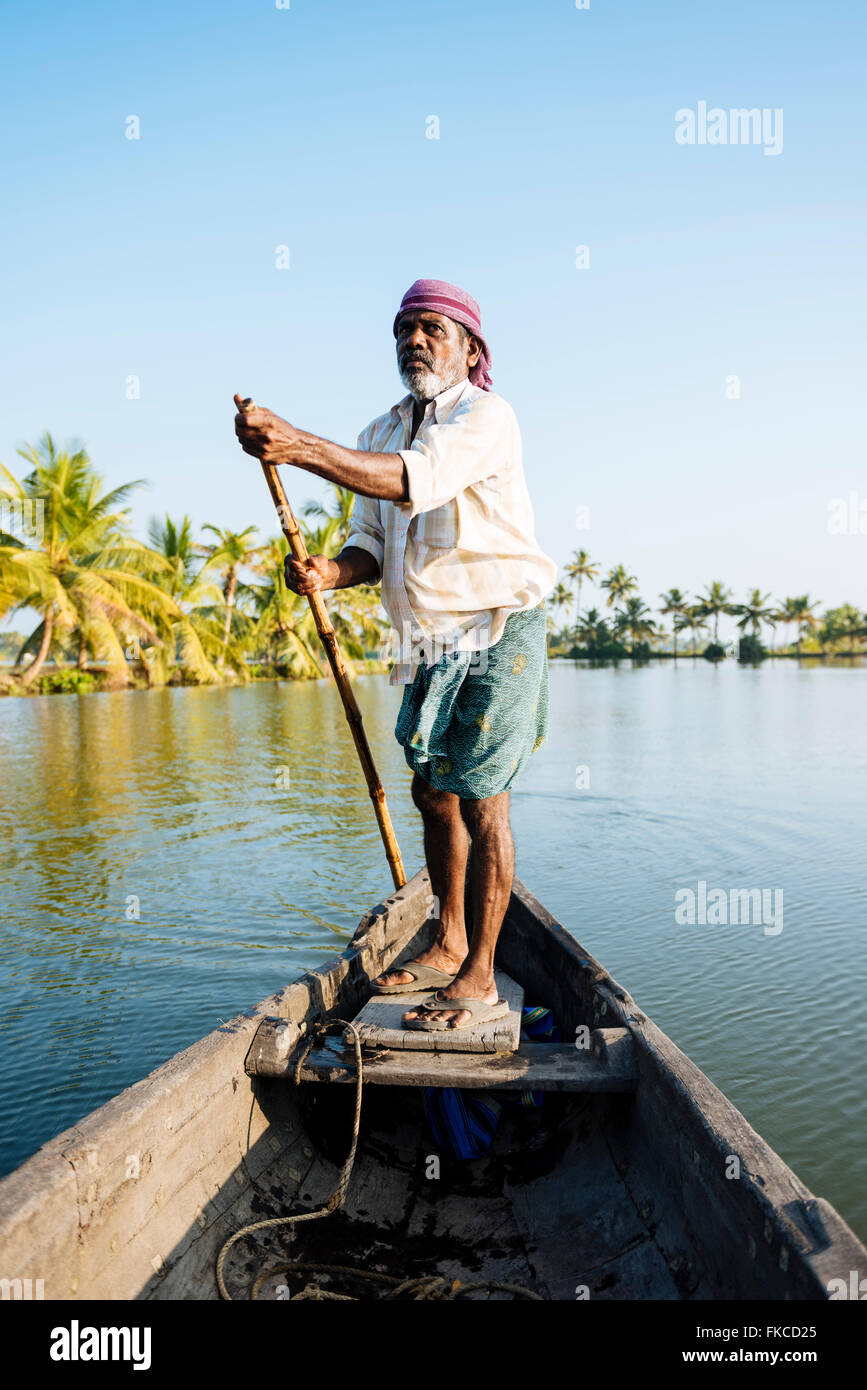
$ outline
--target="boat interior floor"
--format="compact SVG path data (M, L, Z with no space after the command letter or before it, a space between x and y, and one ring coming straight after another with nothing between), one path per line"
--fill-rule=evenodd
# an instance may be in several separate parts
M345 1206L334 1214L287 1229L272 1228L243 1238L230 1253L224 1276L233 1298L248 1298L253 1281L268 1269L279 1269L256 1292L259 1299L291 1298L313 1285L359 1299L382 1298L393 1286L346 1275L280 1269L310 1262L380 1273L399 1281L438 1275L450 1284L489 1281L517 1284L548 1300L681 1298L650 1230L638 1213L609 1148L609 1131L628 1125L631 1096L550 1094L540 1109L504 1108L491 1151L482 1158L461 1162L437 1151L424 1113L424 1092L418 1088L365 1088L359 1142ZM301 1130L289 1154L258 1175L249 1220L318 1209L334 1191L351 1135L354 1096L350 1087L307 1087L298 1092L295 1106ZM157 1297L172 1297L170 1276ZM206 1282L214 1270L202 1267L203 1295ZM467 1297L498 1297L480 1291Z

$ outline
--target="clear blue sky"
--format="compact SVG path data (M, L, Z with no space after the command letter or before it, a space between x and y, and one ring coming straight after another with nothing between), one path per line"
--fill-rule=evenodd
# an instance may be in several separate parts
M605 567L622 560L651 604L671 584L694 592L715 577L734 585L867 606L867 536L827 534L827 503L854 490L866 502L864 321L865 15L851 0L706 3L593 0L586 11L565 0L356 4L356 0L210 2L44 6L14 0L4 6L2 301L0 460L17 472L16 446L42 433L82 438L109 484L144 476L153 484L133 505L140 535L151 513L276 530L261 471L234 443L232 393L239 388L303 427L353 445L359 429L404 393L395 372L391 319L402 292L417 275L456 280L480 300L498 389L517 410L540 541L561 566L581 544ZM702 101L717 107L783 108L783 153L768 157L760 146L678 145L674 112ZM313 476L284 469L289 497L299 504L324 490ZM128 375L140 376L141 400L124 399ZM575 269L577 244L590 247L590 269ZM275 268L275 247L290 246L290 269ZM140 117L140 140L124 138L127 116ZM725 399L727 376L740 377L741 399ZM590 507L590 530L575 529L576 507ZM440 118L440 139L424 136L429 115Z

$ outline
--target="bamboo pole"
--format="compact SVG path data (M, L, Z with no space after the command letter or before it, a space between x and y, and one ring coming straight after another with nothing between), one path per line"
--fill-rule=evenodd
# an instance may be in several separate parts
M395 886L399 888L406 883L406 877L388 809L384 789L377 773L359 709L338 644L335 632L320 591L314 591L307 596L317 629L338 688L374 809ZM276 465L260 461L280 522L282 530L296 559L305 564L309 557L305 542L287 499ZM247 398L240 408L244 414L254 407L254 402Z

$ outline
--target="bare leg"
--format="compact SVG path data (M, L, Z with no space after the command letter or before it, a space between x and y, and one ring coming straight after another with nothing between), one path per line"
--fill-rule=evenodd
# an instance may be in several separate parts
M434 944L417 955L418 960L454 974L463 962L468 950L464 910L464 897L470 837L461 812L461 802L457 795L434 789L415 773L412 784L413 799L423 818L425 855L434 895L439 904L439 916ZM411 984L413 977L409 972L397 969L386 972L375 980L375 984Z
M495 948L510 897L514 873L514 846L509 819L509 791L478 800L461 800L460 808L472 841L471 891L474 927L470 949L454 982L440 991L441 998L467 997L495 1004L497 997L493 971ZM444 1010L433 1015L436 1019L449 1020L455 1027L470 1017L466 1010ZM404 1019L417 1018L417 1010L412 1010L403 1015Z

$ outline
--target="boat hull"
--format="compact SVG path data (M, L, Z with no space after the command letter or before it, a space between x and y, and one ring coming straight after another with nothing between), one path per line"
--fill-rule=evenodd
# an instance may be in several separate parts
M505 1111L490 1154L462 1165L436 1153L424 1115L422 1089L366 1086L357 1159L344 1211L298 1228L295 1237L267 1231L237 1243L226 1262L231 1296L245 1298L259 1269L305 1259L382 1271L394 1278L438 1273L447 1279L505 1279L550 1299L826 1299L833 1279L867 1278L867 1251L831 1205L813 1195L726 1098L516 879L498 950L498 964L523 984L526 1001L549 1006L568 1040L580 1028L629 1031L638 1081L625 1092L547 1095L541 1111ZM332 1192L350 1138L352 1086L304 1085L255 1074L256 1035L265 1018L283 1019L287 1058L292 1059L313 1023L355 1016L369 993L369 981L408 947L414 951L430 937L431 882L423 870L365 917L345 952L205 1038L47 1144L0 1184L0 1251L10 1276L43 1280L46 1299L216 1299L214 1263L222 1241L247 1222L319 1206ZM287 1297L284 1274L264 1285L259 1297Z

